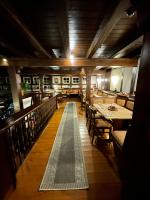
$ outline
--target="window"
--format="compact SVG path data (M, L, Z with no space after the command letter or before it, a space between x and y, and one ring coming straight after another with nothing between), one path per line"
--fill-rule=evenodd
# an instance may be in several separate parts
M72 77L72 84L79 84L79 77Z
M62 80L63 84L70 84L70 77L63 77Z

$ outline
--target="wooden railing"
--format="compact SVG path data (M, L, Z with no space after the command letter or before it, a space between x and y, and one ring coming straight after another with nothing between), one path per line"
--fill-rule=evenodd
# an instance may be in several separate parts
M29 97L33 97L32 98L33 103L36 103L42 101L43 98L48 97L49 97L49 98L53 96L53 95L52 91L51 93L46 92L40 93L42 92L28 92L30 93L25 93L22 97L22 99Z
M56 109L57 106L56 97L53 97L46 100L42 103L38 105L35 105L25 110L14 115L7 126L0 130L0 143L4 144L0 147L0 158L0 162L2 166L0 172L1 173L11 174L10 175L10 179L14 186L15 186L16 182L16 178L15 175L18 169L23 162L35 142L39 136L43 128L46 124L48 120L53 114ZM9 166L8 167L9 172L8 173L5 169L5 165ZM0 179L0 186L2 186L2 181L6 181L1 179L1 176ZM3 158L3 154L5 154L5 158ZM3 191L7 190L6 189L5 187Z

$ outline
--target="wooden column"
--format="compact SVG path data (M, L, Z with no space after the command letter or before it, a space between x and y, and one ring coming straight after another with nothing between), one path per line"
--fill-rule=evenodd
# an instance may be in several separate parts
M23 108L21 97L21 79L20 74L17 74L16 71L15 67L11 66L8 69L9 78L11 90L13 102L14 107L14 111L16 112L21 111L19 110Z
M80 94L82 94L83 87L82 86L82 76L80 74Z
M105 81L104 90L110 90L110 86L111 74L111 69L108 69L107 71L106 69L105 78L107 81Z
M88 67L86 70L86 101L89 101L90 104L91 98L90 100L91 92L91 74L93 70L93 68L92 67Z
M41 74L39 75L39 79L40 91L42 98L43 96L43 90L44 78L43 80L44 76L45 75Z
M139 70L139 74L137 84L137 88L135 98L134 112L133 113L132 127L128 130L123 148L122 177L123 180L122 197L123 200L132 199L145 199L150 198L149 192L150 170L150 57L149 59L150 51L150 34L149 25L150 19L149 14L146 17L146 13L149 13L150 13L150 6L147 6L146 1L138 1L139 5L136 4L137 8L138 16L138 20L140 27L144 34L144 41L142 50ZM146 11L149 9L149 12Z

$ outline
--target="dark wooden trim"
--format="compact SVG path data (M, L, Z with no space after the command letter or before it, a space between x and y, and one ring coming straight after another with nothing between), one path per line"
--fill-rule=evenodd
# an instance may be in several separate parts
M123 159L122 166L123 178L122 176L123 181L122 198L123 200L130 199L135 199L139 198L142 199L146 199L149 194L149 188L148 183L150 176L150 159L149 155L150 141L150 102L149 104L150 91L149 87L150 83L150 61L149 57L150 53L150 31L144 33L144 41L141 55L137 87L135 95L135 99L133 115L132 124L131 128L127 132L123 148L123 155L122 153ZM145 9L141 6L139 9L139 17L145 17ZM149 14L150 12L150 7L148 6ZM139 18L138 22L143 19ZM142 1L136 1L139 2L144 2ZM144 28L147 30L147 27ZM146 6L146 1L145 4Z
M106 66L106 67L110 66L114 66L131 67L136 67L138 62L138 59L136 58L130 59L132 58L112 58L114 59L109 58L105 59L107 58L99 59L100 58L87 59L81 58L83 59L74 59L74 63L73 61L72 63L70 59L58 58L60 59L44 59L26 58L15 58L11 59L8 59L8 64L4 66L18 66L37 67L53 66L72 67L82 67L101 66ZM0 61L0 65L4 65L2 58Z

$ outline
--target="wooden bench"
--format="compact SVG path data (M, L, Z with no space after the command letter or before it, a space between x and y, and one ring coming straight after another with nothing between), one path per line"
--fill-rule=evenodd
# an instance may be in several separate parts
M118 169L120 177L122 177L121 165L122 159L122 149L126 135L126 132L128 131L124 130L120 130L118 131L113 131L111 134L111 138L113 142L114 152L115 152L116 160L118 167Z

